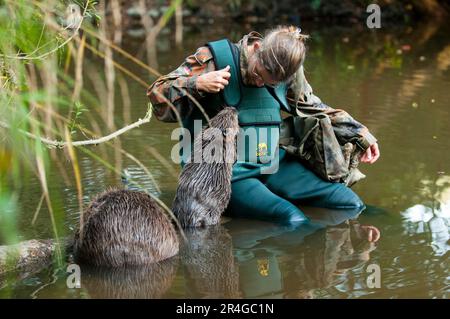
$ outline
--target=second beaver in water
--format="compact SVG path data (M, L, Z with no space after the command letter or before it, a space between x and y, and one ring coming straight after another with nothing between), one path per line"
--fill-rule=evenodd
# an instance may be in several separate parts
M131 265L143 265L164 260L177 254L179 250L179 240L175 229L170 220L159 205L146 193L121 189L112 189L97 195L83 214L83 229L76 232L74 242L74 254L77 261L97 266L117 267Z
M226 107L210 120L210 126L197 135L194 142L194 150L190 162L185 165L181 173L176 195L172 208L182 227L195 227L218 224L220 220L221 215L227 206L231 195L231 187L232 167L236 159L236 137L239 132L239 126L237 110L232 107ZM199 157L198 152L202 152Z

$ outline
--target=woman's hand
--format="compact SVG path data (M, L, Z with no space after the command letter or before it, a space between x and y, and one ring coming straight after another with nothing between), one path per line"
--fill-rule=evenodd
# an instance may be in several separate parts
M380 157L380 153L379 148L377 143L373 143L369 148L368 147L365 153L361 155L360 161L364 163L368 163L372 164L373 163Z
M380 238L380 231L375 226L365 225L361 225L361 228L366 232L367 236L367 240L374 243L378 241Z
M196 82L197 90L204 92L211 93L216 93L223 89L229 83L228 80L232 74L228 71L230 70L230 66L228 66L223 69L206 73L199 76L198 77Z

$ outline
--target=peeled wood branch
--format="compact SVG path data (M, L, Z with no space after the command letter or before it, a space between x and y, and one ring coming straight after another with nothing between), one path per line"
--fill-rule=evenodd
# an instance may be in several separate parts
M0 246L0 275L10 271L31 272L36 272L51 264L56 253L57 249L57 242L53 240L40 240L32 239L34 240L25 241L15 245L5 246Z
M73 146L96 145L101 143L106 142L134 128L138 127L143 124L150 122L151 116L152 116L151 107L150 107L145 117L110 134L106 136L97 139L93 139L81 141L76 141L69 143ZM63 148L68 146L69 142L52 140L42 137L38 137L32 133L20 130L22 133L31 138L38 140L51 147ZM4 122L0 121L0 126L6 128L10 128L10 126Z

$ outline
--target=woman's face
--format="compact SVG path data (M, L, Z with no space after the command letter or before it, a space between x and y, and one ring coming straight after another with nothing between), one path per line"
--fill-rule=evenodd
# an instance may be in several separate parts
M270 86L275 86L279 83L267 70L262 64L259 60L259 56L257 53L260 47L257 41L253 46L253 50L250 56L248 66L248 75L250 84L256 86L261 87L265 85Z

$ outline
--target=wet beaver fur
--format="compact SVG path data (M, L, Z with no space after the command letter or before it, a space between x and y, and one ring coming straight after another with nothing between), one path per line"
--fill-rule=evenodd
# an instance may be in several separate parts
M202 131L194 140L194 151L189 162L184 167L181 173L175 199L172 208L182 227L202 227L219 223L221 215L227 206L231 195L231 187L232 167L236 159L236 139L239 129L237 110L232 107L226 107L210 120L210 126ZM200 162L195 162L199 149L202 153ZM209 156L214 156L214 162ZM213 153L219 151L219 154Z
M83 229L76 232L74 242L74 254L76 261L97 266L117 267L131 265L144 265L160 261L176 255L179 250L179 240L173 225L160 206L147 194L142 192L120 189L111 189L96 196L92 201L83 216Z

